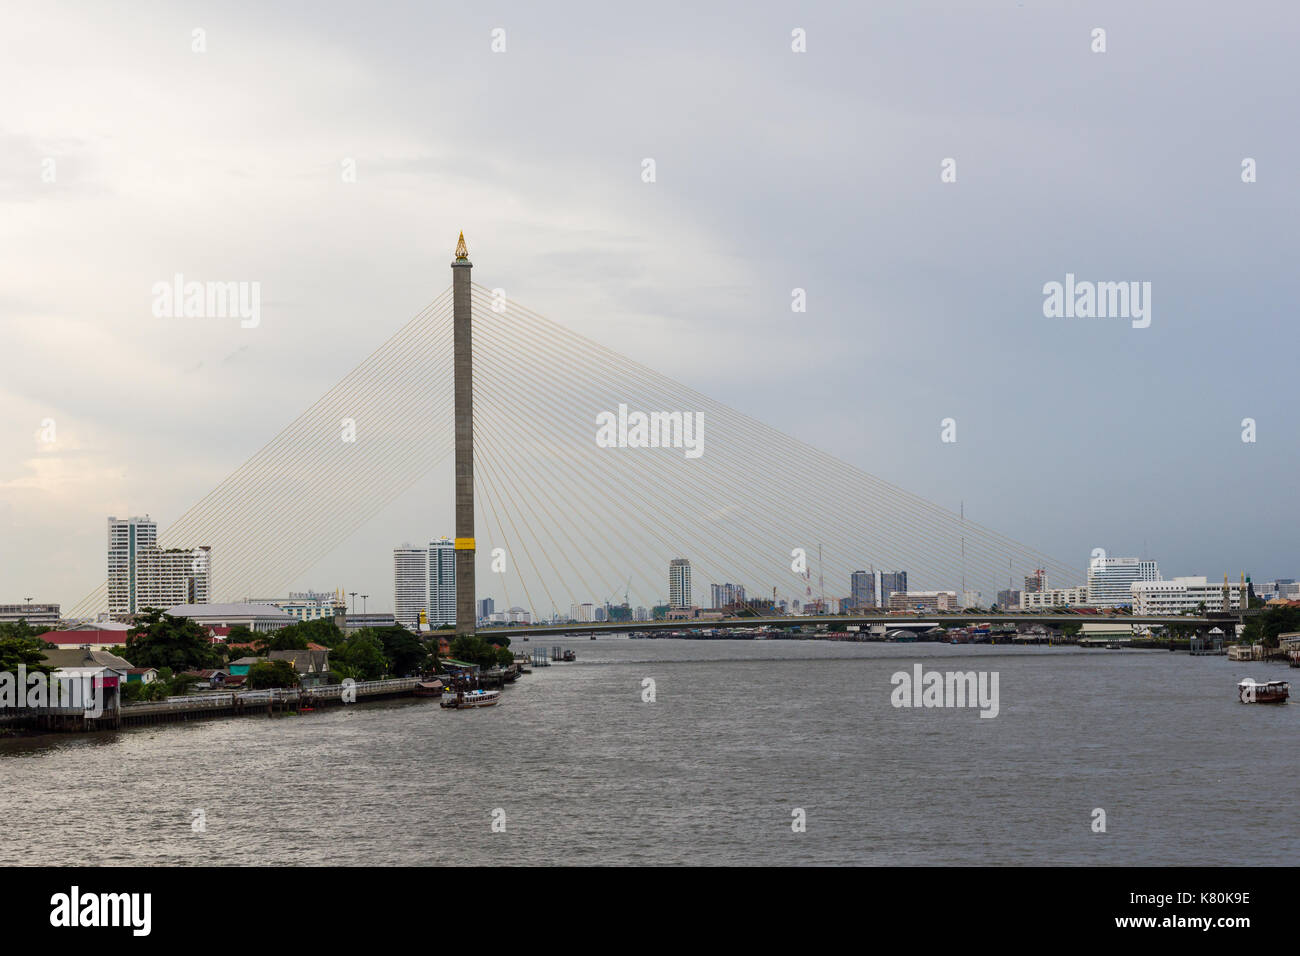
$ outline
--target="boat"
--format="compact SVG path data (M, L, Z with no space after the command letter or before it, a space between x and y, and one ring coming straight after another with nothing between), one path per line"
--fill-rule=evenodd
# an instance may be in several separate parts
M417 697L432 698L441 697L444 689L444 685L442 681L436 679L432 681L422 681L418 683L414 689L413 695Z
M491 706L497 704L500 698L500 691L488 691L479 689L456 694L456 696L447 698L440 702L441 707L447 709L466 709Z
M566 649L563 653L561 659L566 662L571 662L576 660L576 653L571 649Z
M1243 703L1282 703L1287 701L1289 697L1289 682L1280 680L1257 682L1251 678L1246 678L1238 684L1239 699Z

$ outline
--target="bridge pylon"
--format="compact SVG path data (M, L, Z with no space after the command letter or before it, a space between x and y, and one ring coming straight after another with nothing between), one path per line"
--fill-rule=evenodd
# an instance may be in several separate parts
M456 635L473 635L476 629L474 508L473 398L471 320L471 265L462 231L452 263L453 289L453 361L454 395L455 519Z

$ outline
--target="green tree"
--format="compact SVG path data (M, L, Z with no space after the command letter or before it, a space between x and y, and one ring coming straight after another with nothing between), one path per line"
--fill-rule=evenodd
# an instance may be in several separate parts
M24 666L29 673L48 673L52 668L44 662L44 654L51 648L33 636L24 636L25 622L17 622L20 627L10 624L0 624L0 672L16 673L19 666ZM33 630L26 627L27 632Z
M308 638L300 631L296 629L298 625L291 625L275 631L259 634L255 643L256 652L260 655L264 655L271 650L307 650L309 642Z
M371 629L362 629L349 636L331 651L331 669L339 675L352 677L357 680L377 680L385 676L389 669L389 662L384 652L382 643Z
M286 660L270 660L260 662L251 666L249 670L246 685L251 689L282 688L296 687L299 682L299 676L291 663Z
M1300 631L1300 607L1281 606L1266 609L1263 614L1248 618L1241 639L1247 643L1262 642L1266 648L1275 648L1279 646L1278 636L1283 633Z
M226 641L227 646L255 645L260 635L246 625L240 624L231 626Z
M29 639L35 638L44 631L38 630L27 623L25 619L14 622L6 622L0 623L0 639L6 638Z
M497 665L501 659L499 652L504 652L507 657L507 663L513 658L508 649L489 642L478 635L460 635L450 645L451 658L479 665L482 669L487 670Z
M126 657L136 667L170 668L174 671L202 669L213 666L220 658L213 650L207 632L192 619L173 617L156 608L144 609L142 620L127 633Z
M409 630L399 625L367 630L378 639L383 649L385 658L390 662L392 673L398 676L406 676L421 672L426 666L429 656L429 648Z
M499 647L497 650L497 659L496 663L503 668L509 667L513 663L514 657L512 652L506 647Z

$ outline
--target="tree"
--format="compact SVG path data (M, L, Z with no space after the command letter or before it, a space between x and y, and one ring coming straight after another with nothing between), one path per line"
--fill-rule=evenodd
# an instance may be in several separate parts
M389 662L384 653L382 642L375 635L372 629L362 629L349 636L331 651L331 669L340 675L360 680L379 680L388 672Z
M507 647L499 647L497 650L497 665L503 668L509 667L512 664L514 659L513 654Z
M41 632L34 628L23 619L15 622L6 622L0 623L0 639L5 638L33 639Z
M268 650L300 650L307 649L310 643L314 643L333 648L342 642L344 637L332 618L322 618L313 620L297 622L274 631L256 635L255 643L259 653L264 653Z
M307 650L309 642L305 635L295 629L297 625L291 625L275 631L259 634L254 646L259 655L264 655L271 650Z
M1247 643L1262 642L1264 647L1275 648L1279 646L1278 636L1283 633L1300 631L1300 606L1280 606L1266 609L1263 614L1249 618L1243 631L1242 640Z
M384 655L391 665L392 673L398 676L407 676L425 669L430 650L422 641L406 628L399 625L394 625L382 628L368 629L379 641L383 649Z
M469 663L478 664L482 669L487 670L497 665L500 660L499 650L508 656L507 663L514 658L508 650L489 643L477 635L461 635L450 644L451 657Z
M246 684L250 689L283 688L296 687L299 683L299 677L291 662L284 660L260 661L249 668Z
M256 644L259 638L259 634L246 625L240 624L231 626L226 641L227 646L239 646Z
M170 668L175 671L204 669L217 663L218 659L205 630L192 619L172 617L155 608L144 609L142 622L128 632L126 647L127 659L136 667Z
M48 673L52 668L44 662L44 655L50 647L36 638L25 622L21 621L14 624L8 623L0 624L0 672L16 673L19 666L23 666L30 673Z

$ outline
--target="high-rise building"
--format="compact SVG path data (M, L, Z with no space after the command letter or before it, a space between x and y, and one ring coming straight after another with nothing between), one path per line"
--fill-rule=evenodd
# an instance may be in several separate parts
M1024 578L1024 592L1029 593L1039 593L1047 590L1047 582L1046 571L1043 569L1036 569L1032 574Z
M873 608L877 606L876 600L875 577L874 573L867 571L853 571L850 576L850 596L849 603L851 608Z
M908 590L906 571L898 571L891 573L879 571L880 584L878 595L879 605L883 607L891 606L889 602L892 594L897 593L907 594Z
M211 599L211 547L205 546L189 549L162 549L157 546L157 523L147 516L124 519L108 518L108 601L110 618L124 618L150 607L164 609L176 605L207 604Z
M398 623L412 630L418 629L420 612L425 611L430 628L456 623L456 580L454 543L447 537L432 542L425 548L413 548L408 543L394 549L394 616Z
M1119 607L1132 607L1131 584L1140 581L1146 582L1161 581L1157 562L1134 558L1095 558L1089 563L1087 584L1089 605L1100 608Z
M692 595L691 566L688 559L680 558L670 560L669 573L669 608L678 609L688 608L692 606Z
M418 629L420 612L428 610L428 548L415 548L405 544L394 550L394 617L398 623L411 630Z
M477 611L479 620L485 620L491 618L495 611L495 606L494 599L489 597L482 599L477 602Z
M962 608L971 608L973 609L981 607L981 592L977 590L972 590L968 589L963 592L961 604Z
M997 598L996 602L999 608L1004 610L1018 608L1020 604L1021 591L1016 589L1005 589L997 591Z
M712 609L720 609L734 605L745 603L745 590L742 585L727 583L721 584L711 584Z
M431 628L446 624L455 625L457 613L456 589L457 585L455 545L451 539L445 537L429 544L429 596L428 615Z
M119 617L135 613L139 607L137 600L137 582L138 578L137 555L142 549L156 546L157 524L147 516L120 519L110 516L108 520L108 609L111 617Z

